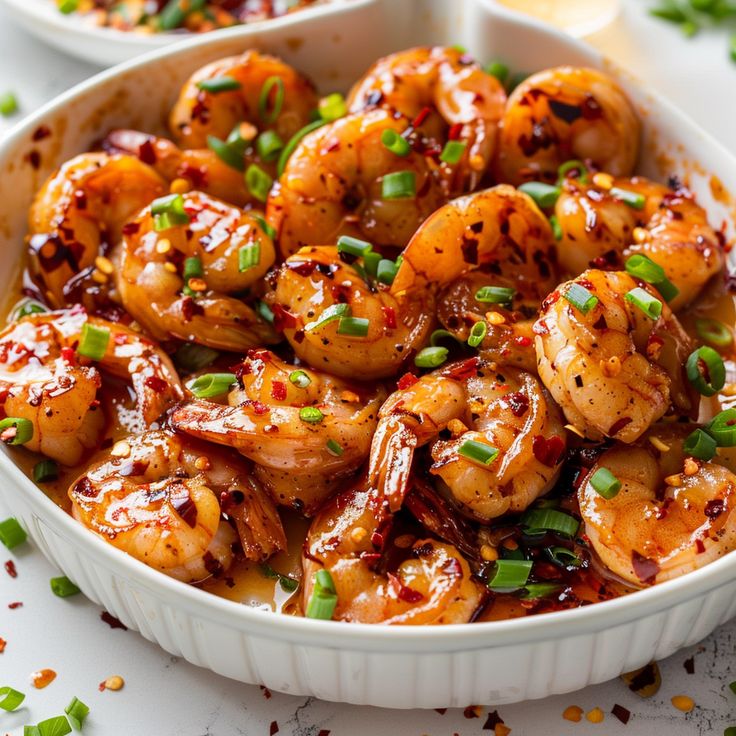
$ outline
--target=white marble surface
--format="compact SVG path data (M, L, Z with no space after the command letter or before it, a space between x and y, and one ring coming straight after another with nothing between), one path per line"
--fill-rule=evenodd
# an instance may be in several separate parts
M16 555L0 549L0 562L14 558L19 576L13 580L0 569L0 636L9 642L0 659L0 686L8 684L28 693L24 708L13 714L0 713L0 732L20 736L23 726L60 713L74 694L93 709L83 732L92 736L144 735L227 736L231 734L268 735L275 720L282 735L317 736L324 730L335 736L481 734L490 708L484 708L479 719L468 720L461 711L398 712L333 704L274 693L270 699L258 688L230 681L168 655L133 632L111 629L99 619L100 609L80 597L61 601L50 593L48 579L57 573L36 550L28 546ZM499 713L515 736L609 734L663 736L720 735L726 726L736 725L736 698L727 687L736 677L736 622L731 622L701 644L661 662L663 685L658 695L643 701L617 680L573 694L498 708ZM614 25L592 39L594 43L647 82L657 87L730 148L736 148L733 98L736 67L728 61L725 35L715 32L686 43L671 28L647 18L642 0L624 0L624 16ZM18 95L24 114L95 71L93 67L46 49L18 29L0 11L0 91L11 89ZM597 706L607 712L603 724L563 721L562 710L575 703L587 711ZM31 672L46 667L56 670L59 676L47 689L38 691L29 686ZM98 692L98 682L115 673L125 677L126 685L120 692ZM687 716L670 705L671 696L689 694L698 704ZM609 714L615 702L631 710L633 716L626 727ZM687 674L682 662L694 654L695 674ZM22 600L23 607L10 611L6 604ZM11 123L0 119L0 132ZM0 519L8 515L0 506Z

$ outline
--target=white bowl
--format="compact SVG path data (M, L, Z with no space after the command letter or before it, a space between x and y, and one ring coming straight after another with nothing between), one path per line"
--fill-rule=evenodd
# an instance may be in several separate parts
M725 557L696 572L627 597L572 610L515 620L443 627L381 627L310 620L261 612L214 596L167 578L106 544L67 516L27 479L7 455L0 455L0 492L46 556L57 564L90 598L164 649L229 677L289 693L360 704L400 708L463 706L470 703L497 704L567 692L606 680L695 643L736 613L736 553ZM26 213L34 191L57 164L86 148L113 126L158 130L181 82L202 63L254 46L278 54L313 77L324 91L345 88L380 54L421 43L461 43L481 59L502 58L513 68L530 71L565 62L603 67L619 79L640 111L646 128L642 172L661 178L675 172L688 181L717 224L728 217L728 204L713 200L711 174L718 176L726 190L736 191L736 160L672 106L637 86L586 46L481 0L450 4L439 0L360 3L351 13L304 18L296 30L275 25L256 30L239 28L155 53L102 74L68 92L14 129L0 147L0 280L13 284L22 256ZM43 123L53 135L34 144L32 134ZM28 164L28 153L35 149L42 155L38 171Z
M150 34L123 31L95 25L91 18L76 14L62 14L58 9L56 0L0 0L0 4L5 6L9 15L29 32L48 44L78 58L103 66L108 66L130 60L144 53L192 38L192 33L173 32ZM249 29L257 33L266 23L268 28L273 24L283 29L291 27L304 17L324 15L342 11L345 4L354 4L355 0L331 0L330 4L313 6L290 15L266 21L256 21L249 24Z

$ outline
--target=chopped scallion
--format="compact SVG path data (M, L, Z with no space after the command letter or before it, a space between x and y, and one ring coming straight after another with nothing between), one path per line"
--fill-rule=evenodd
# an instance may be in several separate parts
M337 595L333 580L329 572L323 569L318 571L314 577L313 589L305 613L306 617L316 619L331 620L337 605Z
M90 708L84 703L76 697L73 697L70 703L65 709L68 718L77 730L81 730L83 726L84 721L90 712Z
M398 271L398 265L394 261L387 259L381 259L378 263L376 273L376 277L379 282L388 285L392 284Z
M533 600L549 596L562 590L564 586L558 583L532 583L524 586L520 597L525 600Z
M274 130L266 130L260 134L256 140L256 150L258 154L263 161L271 162L276 160L279 156L284 144L280 136Z
M323 412L319 409L315 407L302 407L299 412L299 416L301 420L309 424L315 424L319 423L323 420L324 416Z
M662 302L641 287L636 287L625 294L624 298L638 308L648 317L652 319L658 319L662 312Z
M282 150L277 163L277 175L281 176L289 159L301 141L306 135L324 125L327 121L320 119L312 122L305 126L295 133Z
M450 140L445 145L440 155L440 160L451 165L457 164L461 159L465 151L467 145L466 141Z
M599 302L598 297L593 294L585 287L577 283L573 282L562 295L570 304L584 314L586 314L594 308Z
M686 362L686 375L691 384L701 395L709 397L718 393L725 386L726 371L724 362L720 355L712 348L707 346L702 346L690 354Z
M57 480L59 471L58 465L55 461L48 459L44 459L36 464L33 469L33 480L37 483L42 483Z
M294 385L299 388L305 388L310 385L311 379L305 371L301 370L295 370L290 373L288 378L290 382Z
M348 112L346 102L343 96L339 93L332 93L321 99L318 104L318 111L321 119L327 122L331 122L345 116Z
M304 327L305 332L310 332L322 327L329 323L351 315L350 305L344 303L338 303L326 308L317 319L311 322L307 323Z
M485 72L496 78L503 84L505 83L509 76L510 71L507 65L500 61L496 60L486 65Z
M448 349L444 347L438 346L436 347L428 347L421 349L414 358L414 362L417 367L424 368L435 368L440 366L447 360L448 354Z
M0 438L6 445L22 445L31 440L34 434L34 427L32 422L26 418L18 417L6 417L0 421Z
M576 180L584 184L588 183L588 169L582 161L573 159L562 164L558 169L558 184L561 184L568 176L572 172L577 172Z
M731 408L720 412L706 425L703 428L716 442L719 447L731 447L736 446L736 408Z
M221 92L238 90L242 87L241 83L236 79L230 76L224 75L225 76L215 77L199 81L195 84L199 89L213 94L217 94Z
M209 373L198 376L187 384L187 387L196 398L211 398L219 396L229 392L231 386L236 383L237 377L232 373Z
M385 148L398 156L403 157L408 156L411 151L411 145L408 140L390 128L386 128L381 135L381 141Z
M0 687L0 708L6 711L11 712L17 709L21 705L25 698L24 694L8 686Z
M559 187L539 182L526 182L517 188L532 198L540 208L549 208L554 206L560 195L561 191Z
M0 93L0 115L7 117L15 113L18 109L18 104L17 99L12 92L6 92L4 93Z
M372 244L354 237L342 235L338 238L337 245L337 249L338 253L346 253L358 257L363 257L368 253L372 251Z
M240 146L223 141L212 135L207 135L207 147L216 154L218 158L228 166L236 170L241 172L245 170L245 164L243 154L244 153Z
M483 286L475 294L475 300L482 303L505 304L510 304L516 292L514 288L491 286Z
M281 112L283 105L285 93L285 86L283 81L280 77L272 76L267 78L262 87L259 95L258 108L259 117L267 124L273 123L278 117ZM272 94L273 90L273 100L271 100Z
M482 343L487 333L487 326L486 322L481 320L475 323L471 329L467 342L470 347L479 347Z
M458 454L474 462L487 466L493 463L499 454L499 450L493 446L474 440L467 440L462 443L458 449Z
M416 184L414 171L400 171L398 172L390 173L383 176L382 185L382 199L396 199L414 197L416 193Z
M521 522L526 531L533 534L542 531L551 531L565 536L572 537L577 533L579 526L578 520L568 514L557 510L549 508L542 509L538 508L534 508L527 511L522 517Z
M73 596L81 592L77 586L65 576L50 578L50 586L53 593L57 596L63 598Z
M683 444L683 452L686 454L704 461L709 461L715 456L717 448L716 440L707 433L701 429L696 429L686 438Z
M332 439L327 440L327 451L336 456L340 456L344 454L344 449L339 443Z
M266 202L270 190L273 184L273 180L271 176L256 164L251 164L247 169L245 173L245 180L246 186L251 195L259 201Z
M646 200L645 196L639 193L619 188L620 187L612 187L609 191L610 195L622 201L634 209L641 210L645 207Z
M239 260L239 271L243 272L260 264L260 244L256 242L245 245L240 248L238 252Z
M604 498L609 500L615 497L621 489L622 483L608 468L600 467L590 478L591 485L598 494Z
M10 517L0 522L0 541L7 549L11 549L25 542L27 538L27 534L14 517Z
M562 546L555 546L551 547L545 548L545 552L553 563L565 568L570 567L578 567L582 564L582 560L576 555L574 551Z
M710 319L697 319L695 323L697 333L700 338L711 345L720 348L726 348L732 345L733 341L733 334L728 326L718 320Z
M370 323L369 319L349 316L345 316L340 318L338 322L337 334L358 337L365 337L368 333Z
M524 587L527 583L532 568L533 562L529 560L517 559L500 559L495 562L492 569L493 574L488 583L489 588L497 592L512 591Z

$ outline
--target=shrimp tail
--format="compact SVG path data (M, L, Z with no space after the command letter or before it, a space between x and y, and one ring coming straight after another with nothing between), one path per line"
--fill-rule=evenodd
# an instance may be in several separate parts
M389 510L393 513L400 509L410 487L411 471L414 454L418 441L416 434L407 427L401 416L391 416L379 423L371 449L368 477L370 486L377 491L377 496L380 501L388 503Z

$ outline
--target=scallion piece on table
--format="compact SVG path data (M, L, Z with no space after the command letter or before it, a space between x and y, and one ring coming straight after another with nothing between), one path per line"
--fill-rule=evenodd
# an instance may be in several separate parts
M623 202L634 209L641 210L645 207L646 197L642 194L617 187L612 187L609 191L610 195Z
M224 75L222 76L201 80L195 84L200 90L215 94L228 91L233 91L241 89L242 85L238 80L230 76Z
M24 694L8 686L0 687L0 708L9 712L16 710L21 705L25 698Z
M533 534L542 531L551 531L569 537L573 537L577 533L579 526L578 520L566 513L550 508L542 509L536 508L527 511L522 517L521 522L526 531Z
M187 384L187 388L198 398L211 398L223 395L229 391L231 386L236 383L237 379L234 373L209 373L198 376Z
M50 578L50 586L52 591L57 597L61 597L63 598L72 596L80 593L80 589L71 581L65 576Z
M284 143L278 133L272 130L268 130L261 133L256 140L256 150L261 159L268 162L274 161L279 157L280 153L284 146Z
M701 429L695 429L685 440L683 446L683 452L686 454L704 461L709 461L715 456L717 448L716 440L706 432Z
M733 342L733 334L727 325L717 320L701 318L696 320L695 325L698 336L705 342L713 346L720 348L728 348Z
M346 253L358 257L363 257L368 253L372 251L372 244L357 238L343 235L338 238L337 243L337 249L338 253Z
M0 439L7 445L23 445L32 439L34 432L34 428L32 422L26 418L16 417L7 417L0 421Z
M514 288L491 286L483 286L475 294L475 300L482 303L505 304L510 304L516 292Z
M0 542L8 549L12 549L26 541L27 535L25 531L14 517L10 517L0 522Z
M79 0L57 0L57 6L60 12L64 14L70 14L77 11L79 6Z
M337 595L333 580L329 572L325 570L320 570L315 574L312 592L305 613L306 617L316 619L327 620L331 620L337 604Z
M426 347L419 351L415 357L414 362L417 367L424 368L435 368L440 366L447 360L448 354L448 349L440 346L434 347Z
M487 325L485 321L482 320L475 323L471 329L467 342L470 347L479 347L486 336L487 332Z
M239 271L243 272L259 265L261 251L259 243L251 243L241 247L238 252L239 264Z
M599 302L598 297L593 294L585 287L577 283L573 282L565 291L562 295L570 304L583 314L586 314L594 308Z
M283 80L277 76L271 76L265 80L260 92L258 103L258 109L259 117L267 124L273 123L278 117L281 112L283 105L285 93L285 88Z
M449 140L444 146L440 156L440 160L451 165L457 164L461 159L465 151L467 145L465 141Z
M540 182L526 182L519 186L518 189L531 197L540 208L549 208L554 206L561 193L560 187L547 184Z
M273 184L273 180L271 176L256 164L252 164L246 169L245 176L246 187L253 197L262 202L266 202L270 190Z
M701 395L709 397L718 393L725 386L726 371L724 362L720 355L713 348L706 346L702 346L690 354L686 362L686 374L690 383Z
M500 559L495 562L492 569L492 577L489 579L488 586L491 590L498 591L510 591L520 589L526 585L532 568L533 562L529 560L517 559Z
M640 287L636 287L625 294L624 298L629 302L635 306L648 317L652 319L657 319L661 315L663 306L661 301L652 295L644 289Z
M358 337L365 337L368 333L370 323L369 319L349 316L345 316L340 318L338 322L337 334Z
M332 305L324 310L319 317L311 322L307 323L304 327L305 332L310 332L322 327L332 322L351 315L350 306L344 302Z
M386 128L381 135L381 141L385 148L398 156L403 157L408 156L411 151L411 145L408 140L391 128Z
M304 407L300 409L299 414L300 419L306 423L311 424L315 424L319 423L324 419L324 415L322 411L315 407Z
M714 439L719 447L729 447L736 446L736 408L732 408L719 412L709 423L702 428Z
M288 378L290 382L294 385L299 388L305 388L310 385L311 379L305 371L301 370L295 370L290 373Z
M348 112L346 102L343 96L339 93L332 93L321 99L318 104L318 111L321 119L327 122L331 122L345 116Z
M12 92L6 92L4 93L0 93L0 115L7 117L15 113L18 109L18 104L17 99Z
M81 730L84 722L90 711L89 707L75 696L65 709L67 716L72 724L77 730Z
M609 500L615 497L621 489L622 485L621 481L607 468L601 467L590 477L590 482L595 491L604 498Z
M39 736L65 736L72 732L72 728L66 716L56 716L40 722L35 727L38 731Z
M414 172L408 171L400 171L387 174L383 176L382 185L382 198L387 200L413 197L416 193L416 184Z
M471 461L485 466L492 464L499 454L499 450L493 446L474 440L467 440L462 443L458 449L458 453L462 456Z
M37 483L42 483L57 480L59 471L58 465L55 461L48 459L44 459L36 464L33 469L33 480Z

